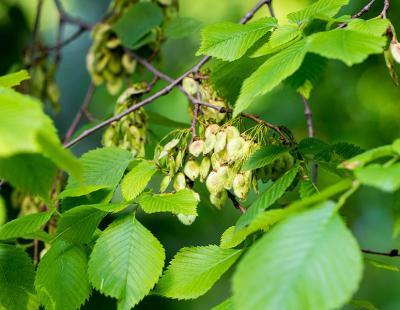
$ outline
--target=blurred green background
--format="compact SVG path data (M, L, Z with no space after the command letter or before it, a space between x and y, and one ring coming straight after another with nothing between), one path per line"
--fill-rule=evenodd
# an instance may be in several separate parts
M363 64L349 68L340 62L331 61L311 97L310 102L314 115L316 137L329 142L347 141L366 149L389 143L400 136L400 91L392 82L385 66L383 56L372 56ZM222 232L233 223L239 214L233 207L229 206L219 213L204 203L200 208L200 216L191 227L182 226L174 217L166 215L150 216L140 215L141 220L159 238L166 248L169 260L179 248L184 246L217 243ZM392 238L392 197L369 188L364 188L350 200L343 213L362 247L382 251L400 247L399 241ZM80 105L90 81L85 64L85 56L90 44L90 37L87 33L63 49L62 59L57 75L57 81L61 90L61 112L53 116L61 135L64 134ZM0 76L21 63L23 49L30 43L37 0L0 0ZM298 141L307 136L302 104L298 95L291 89L281 86L268 95L258 100L252 111L270 122L287 126L294 132ZM363 282L355 299L370 300L378 309L400 309L400 273L375 268L367 263ZM222 21L238 21L257 0L180 0L180 15L192 17L201 21L204 25ZM176 77L194 64L198 58L194 56L199 44L199 34L186 39L168 41L163 47L161 60L156 65L171 76ZM177 301L148 296L139 306L140 309L207 309L229 297L229 272L209 293L195 301ZM166 97L161 98L147 108L175 120L189 122L186 100L179 92L175 91ZM69 13L90 22L95 22L103 15L110 0L63 0L64 5ZM45 0L40 36L45 43L54 45L58 21L58 16L52 0ZM96 92L90 107L91 114L100 119L110 115L114 108L115 98L110 97L101 86ZM301 8L312 2L307 0L275 0L274 7L280 23L285 23L285 14ZM84 309L114 309L114 301L94 294ZM73 151L78 155L99 145L99 135L95 135L74 146ZM399 30L400 1L393 1L388 15ZM356 12L369 1L352 0L342 13L351 14ZM162 137L170 128L152 125L152 143L156 142L156 137ZM319 184L323 186L336 180L334 176L321 172ZM367 17L377 16L382 8L383 0L377 0ZM75 31L74 27L68 26L65 32L67 36ZM400 259L388 258L390 262L400 266ZM257 16L267 15L268 11L264 8Z

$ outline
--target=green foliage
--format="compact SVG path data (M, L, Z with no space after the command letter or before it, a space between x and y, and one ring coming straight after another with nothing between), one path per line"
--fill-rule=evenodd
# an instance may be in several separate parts
M55 210L48 211L34 214L27 215L23 217L18 218L0 226L0 240L4 240L17 238L21 238L41 230L44 225L49 221L51 217Z
M302 63L306 54L307 41L302 40L288 47L270 58L262 65L248 78L244 81L239 98L238 99L235 106L234 115L237 115L248 107L254 98L268 92L281 83L285 79L291 75L297 70L298 70Z
M182 17L178 16L169 21L166 22L165 27L165 33L166 37L173 39L179 39L183 38L188 37L198 32L201 26L201 22L195 19L187 17Z
M274 204L279 198L283 196L294 180L299 170L299 166L295 166L284 174L284 175L271 185L265 192L261 194L246 212L239 219L236 224L236 230L244 227L251 223L257 216L260 213Z
M143 160L130 171L124 178L121 184L121 188L122 194L126 201L132 201L145 189L151 178L157 170L153 162Z
M143 210L147 213L168 212L175 214L193 215L197 215L197 207L198 201L195 196L194 192L188 189L183 189L174 193L158 194L154 194L150 192L146 192L141 195L139 199L139 204Z
M134 46L134 45L154 28L160 25L163 19L163 15L161 9L156 5L150 2L141 2L141 3L131 6L112 27L113 29L126 47L130 47Z
M328 202L313 209L291 217L277 226L264 236L249 250L241 261L233 278L233 298L235 307L239 309L260 309L281 307L286 308L297 307L309 309L328 309L340 307L348 301L357 288L362 274L362 259L357 243L336 213L334 204Z
M121 149L109 147L111 148L103 148L90 151L84 154L79 160L83 168L83 175L82 182L70 176L68 183L64 191L60 195L61 198L83 196L100 189L105 189L110 190L111 195L120 181L125 171L132 159L132 156L130 152Z
M229 310L234 309L233 301L232 298L229 298L224 301L216 306L211 309L213 310Z
M234 23L224 22L205 27L202 31L202 43L200 48L197 53L197 55L209 55L227 61L233 61L243 56L259 39L265 35L275 27L277 22L275 18L263 18L245 25L239 25Z
M28 255L22 250L10 245L0 244L0 308L14 310L22 309L33 310L38 308L38 302L35 293L34 283L35 275L34 267Z
M308 44L308 50L311 52L316 53L324 57L343 61L346 65L350 66L364 61L369 55L382 53L386 42L386 38L372 35L367 33L350 30L336 29L330 31L317 33L309 37Z
M20 71L13 73L8 74L4 76L0 76L0 87L3 87L8 88L18 86L21 82L30 78L28 71L24 70L20 70Z
M155 290L155 294L171 298L182 299L191 299L196 298L206 293L215 283L235 262L239 257L242 251L238 250L222 249L214 245L200 247L184 248L177 253L161 278Z
M251 154L251 155L246 161L243 166L243 170L252 170L263 167L271 163L277 159L282 155L288 152L288 149L280 145L265 145Z
M2 197L0 195L0 225L2 225L6 222L7 218L7 211L6 206Z
M319 0L306 8L302 10L288 14L287 17L289 21L298 24L302 24L311 20L318 17L324 16L331 17L338 13L341 7L349 3L349 0Z
M165 255L163 247L159 242L145 227L141 225L133 215L128 215L114 222L105 230L97 241L92 252L89 263L89 277L92 284L95 288L104 294L118 299L118 309L130 309L146 296L158 280L161 274L164 265Z
M83 248L60 241L53 244L42 259L38 267L35 285L40 302L48 309L78 309L89 297L91 290L87 274L87 259L86 252Z
M399 236L400 232L400 191L398 191L394 193L393 210L394 223L393 232L393 237L396 238Z
M377 164L369 165L370 166L360 168L355 170L355 175L363 184L375 187L383 191L390 192L394 192L400 189L400 163L389 166L385 166Z

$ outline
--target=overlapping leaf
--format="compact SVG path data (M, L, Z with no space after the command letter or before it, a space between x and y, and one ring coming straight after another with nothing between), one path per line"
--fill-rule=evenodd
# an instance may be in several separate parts
M0 77L0 87L4 87L8 88L11 87L18 86L21 82L30 78L29 74L27 70L20 70L20 71L13 73L8 74Z
M184 248L179 251L173 259L157 285L155 290L155 294L178 299L194 299L206 293L215 283L235 262L241 254L241 250L222 249L214 245L209 246Z

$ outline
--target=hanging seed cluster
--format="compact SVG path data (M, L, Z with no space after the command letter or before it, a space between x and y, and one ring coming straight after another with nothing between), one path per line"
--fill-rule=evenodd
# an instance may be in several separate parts
M112 28L112 24L118 20L122 13L133 5L139 2L138 0L114 0L110 6L110 15L106 21L99 23L93 28L92 35L92 45L87 55L87 68L95 85L105 84L109 93L114 95L118 94L122 87L125 80L135 72L137 62L124 48L119 38ZM143 51L149 56L153 57L157 52L163 39L162 31L160 27L156 27L151 34L147 35L148 39L145 44L137 46L135 50ZM159 4L163 10L165 20L177 15L177 1L173 0L160 0L154 2Z
M60 98L60 93L59 89L55 80L56 67L54 63L50 62L47 58L43 58L34 64L30 70L31 79L27 82L29 86L29 91L31 95L41 99L43 101L48 101L52 107L56 112L60 110L59 100Z
M225 109L229 107L222 97L220 97L207 80L196 81L193 77L187 77L182 80L182 85L185 91L192 96L210 104L217 107L223 108ZM198 118L199 122L206 124L211 124L215 123L219 124L227 119L227 113L222 113L215 109L205 106L200 106ZM193 117L194 110L193 105L189 105L189 114Z
M105 23L99 23L94 28L92 34L93 43L87 55L87 68L91 75L93 83L96 85L105 84L109 93L114 95L118 93L123 85L124 78L131 75L135 71L136 65L136 61L130 55L125 52L120 40L116 35L109 24Z
M104 146L108 147L111 146L115 146L132 152L135 157L144 157L145 153L145 145L147 138L147 129L148 125L147 120L147 116L143 108L141 108L127 115L117 122L111 124L104 133L102 141ZM120 114L136 103L140 101L141 94L147 89L147 85L143 83L144 84L136 84L125 91L118 99L115 110L115 114Z

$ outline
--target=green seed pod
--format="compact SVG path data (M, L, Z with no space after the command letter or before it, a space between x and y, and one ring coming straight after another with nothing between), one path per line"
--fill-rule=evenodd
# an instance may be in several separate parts
M222 164L221 159L217 153L213 153L211 156L211 165L214 170L218 170L221 166Z
M197 216L193 215L190 215L178 214L177 217L179 221L183 224L188 226L192 225L195 220L196 220Z
M238 129L236 127L232 126L227 126L225 129L226 134L227 136L227 140L228 142L232 140L240 137L240 133Z
M248 174L244 173L238 173L234 179L233 183L233 187L234 193L240 200L244 200L246 197L250 189L249 177Z
M182 190L182 189L186 188L186 179L184 174L183 173L179 173L174 177L174 181L173 186L176 191Z
M211 162L209 158L208 157L204 157L200 165L200 181L203 182L204 182L207 177L211 166Z
M220 126L216 124L212 124L208 126L207 127L205 131L205 136L206 138L211 135L215 135L219 132L220 128Z
M111 38L111 39L107 41L106 46L107 48L112 49L113 49L121 45L121 40L119 38L115 37L116 38Z
M162 193L165 192L169 185L172 179L173 178L169 175L165 175L160 184L160 189L158 190Z
M227 157L229 162L233 162L243 158L243 149L245 142L245 141L242 137L238 137L231 140L227 143Z
M210 198L210 202L218 209L222 209L225 205L227 200L227 192L224 190L215 194L211 194L209 198Z
M175 171L175 159L171 153L168 158L168 168L170 172Z
M390 50L394 60L398 63L400 63L400 45L398 41L394 38L391 43L390 46Z
M192 78L188 77L185 77L182 81L182 86L183 88L188 94L193 96L197 94L199 90L199 86L197 82Z
M234 179L236 177L237 173L232 167L227 167L227 175L226 180L224 184L224 188L227 190L230 190L232 188Z
M208 176L206 182L206 186L208 190L211 194L215 194L222 191L224 188L224 180L220 177L216 171L212 171Z
M165 151L168 152L177 146L180 141L179 139L173 139L165 145L164 148Z
M199 140L192 142L189 147L189 151L193 156L197 157L203 152L204 146L204 141L200 140Z
M181 168L183 160L184 155L185 155L183 151L181 150L180 149L175 158L175 172L176 172Z
M217 133L216 138L216 142L214 147L214 151L218 153L224 150L226 145L227 137L226 133L223 131L221 131Z
M203 148L203 154L205 155L209 153L214 149L216 141L216 135L212 134L208 134L210 135L206 136L205 142Z
M124 53L121 59L122 65L126 71L127 73L132 74L135 70L137 65L137 61L130 56L129 54L125 53Z
M193 181L199 176L200 170L199 164L195 161L194 160L190 160L185 164L184 171L185 175L191 180Z

